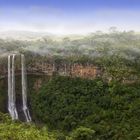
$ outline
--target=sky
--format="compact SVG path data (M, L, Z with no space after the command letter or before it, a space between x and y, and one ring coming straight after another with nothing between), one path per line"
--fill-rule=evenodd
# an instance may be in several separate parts
M100 30L104 32L107 32L109 28L113 26L117 27L119 31L130 30L134 30L138 32L140 31L140 0L0 0L0 31L27 31L42 32L46 32L56 34L83 34L88 33L95 32Z

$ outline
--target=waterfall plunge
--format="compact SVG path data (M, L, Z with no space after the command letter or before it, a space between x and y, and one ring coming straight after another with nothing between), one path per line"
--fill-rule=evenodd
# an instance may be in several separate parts
M14 66L15 56L14 54L9 56L8 57L8 109L11 116L13 120L14 120L18 119L17 108L16 110L15 99L15 72L14 74L15 69Z
M16 97L15 88L15 58L16 54L13 54L8 56L8 110L10 114L10 115L12 118L12 120L16 120L18 119L18 115L16 107L16 99L15 95ZM31 118L28 107L27 106L27 85L26 72L25 63L25 59L24 55L20 55L21 57L21 64L22 70L21 68L22 81L21 79L22 83L22 100L23 108L22 108L27 122L30 122L31 120Z
M22 74L22 97L23 105L23 109L26 119L27 122L30 122L31 120L31 118L28 107L27 106L27 79L26 74L25 63L25 59L24 55L21 55L21 60Z

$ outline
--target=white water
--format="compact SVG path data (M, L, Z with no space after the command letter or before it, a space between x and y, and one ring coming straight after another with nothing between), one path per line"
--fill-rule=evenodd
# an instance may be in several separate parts
M31 120L31 118L28 107L27 106L27 79L26 74L25 63L25 59L24 55L21 55L21 60L22 74L22 95L23 107L23 111L25 115L27 123L28 122L32 121Z
M16 101L15 84L15 56L17 55L13 54L8 56L8 110L12 119L13 120L17 120L18 118L19 120L17 111L16 106ZM22 81L21 79L22 85L22 100L23 108L22 108L27 122L30 122L31 120L31 118L28 107L27 106L27 87L26 74L25 63L25 59L24 55L21 55L21 66L22 68L21 73L22 77L21 75Z
M15 69L14 65L15 61L15 55L13 54L14 55L9 55L8 58L8 109L10 114L12 118L12 120L14 120L18 119L18 116L16 106L15 90Z

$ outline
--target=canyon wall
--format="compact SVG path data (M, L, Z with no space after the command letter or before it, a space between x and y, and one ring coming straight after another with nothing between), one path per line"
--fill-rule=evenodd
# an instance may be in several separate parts
M75 77L88 78L92 79L98 77L102 75L102 71L101 68L98 67L92 64L83 64L85 65L78 63L69 64L63 63L59 64L55 63L35 63L35 64L31 66L27 66L27 72L30 73L42 73L50 76L55 75L68 76Z
M43 74L51 76L56 75L66 76L77 77L93 79L102 75L102 70L101 68L96 66L92 64L86 63L88 64L72 63L74 64L66 63L47 63L43 62L39 63L40 62L36 62L29 65L27 65L27 73L32 74ZM3 64L1 64L0 67L0 76L6 76L7 74L7 65ZM16 65L16 74L20 74L21 70L21 67L18 65Z

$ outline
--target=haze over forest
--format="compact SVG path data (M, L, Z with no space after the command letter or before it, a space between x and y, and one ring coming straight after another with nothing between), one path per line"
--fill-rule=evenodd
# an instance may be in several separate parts
M104 52L104 55L113 55L113 53L118 53L116 52L120 51L120 54L124 53L124 57L126 57L129 59L133 56L128 56L127 52L132 52L132 54L135 58L135 53L136 53L140 52L139 47L140 41L140 34L136 32L132 31L124 31L122 32L118 31L116 27L110 27L107 33L100 31L83 35L78 34L68 35L61 35L51 34L46 32L42 32L36 33L38 32L21 31L1 32L0 35L0 53L3 54L11 51L14 52L19 52L23 51L28 52L28 51L39 55L60 56L77 55L75 56L82 55L88 56L90 57L94 57L102 55Z
M0 0L0 140L140 140L140 17L140 0Z

